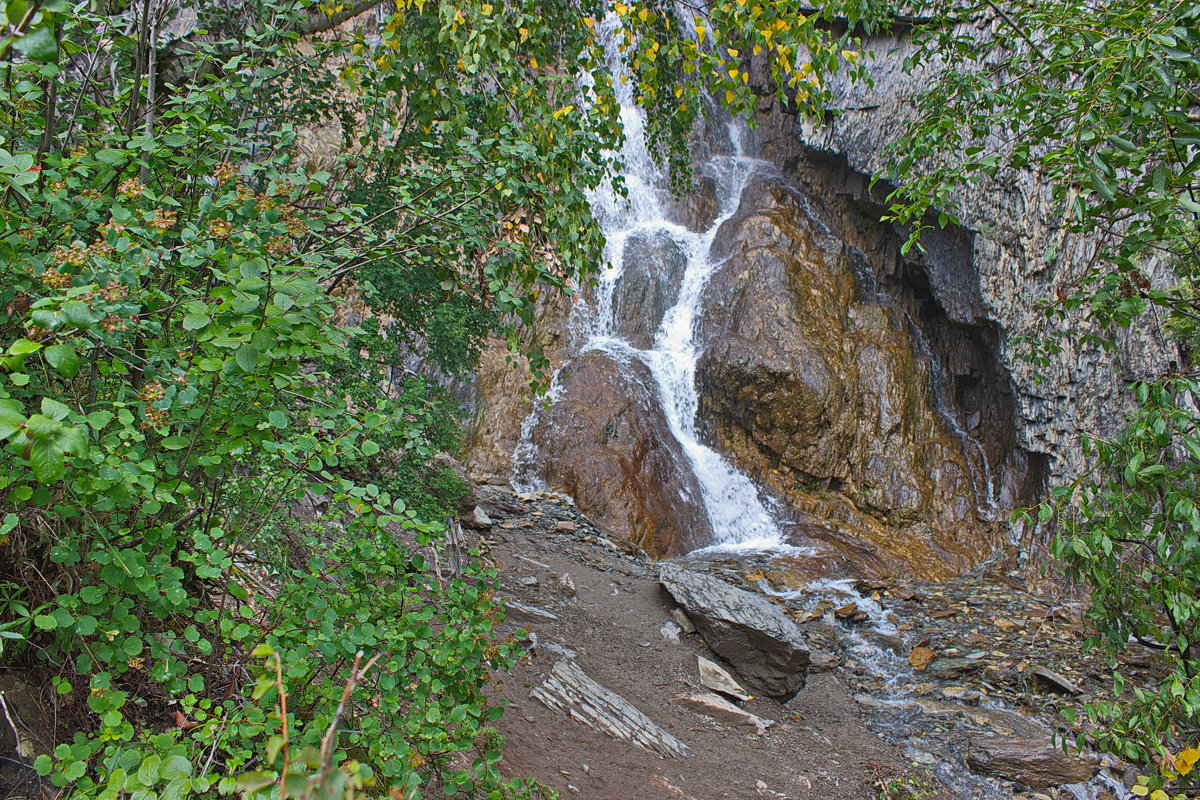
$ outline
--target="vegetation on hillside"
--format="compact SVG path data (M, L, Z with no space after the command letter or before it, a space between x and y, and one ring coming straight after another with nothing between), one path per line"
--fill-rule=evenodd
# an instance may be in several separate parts
M491 675L511 663L515 644L492 635L500 616L493 571L476 554L459 552L445 529L464 486L434 455L455 448L455 406L430 375L459 376L472 367L484 341L529 318L539 293L566 290L593 271L602 243L584 194L603 180L620 136L611 65L599 34L609 12L624 20L624 61L650 116L655 149L686 180L684 142L709 87L737 110L754 105L739 48L770 53L781 83L821 101L813 67L794 68L803 48L821 70L847 65L852 42L778 9L723 2L706 19L651 6L576 4L227 2L13 0L5 5L0 53L0 308L0 643L6 668L35 669L54 685L62 743L35 763L47 780L80 798L208 796L233 792L280 796L508 797L533 790L499 775L485 725L499 713L484 694ZM429 369L424 378L404 368L414 354Z
M857 37L893 23L896 8L851 0L812 12L796 4L722 0L699 7L646 2L453 3L447 0L341 3L9 0L0 28L0 644L5 662L52 675L62 724L79 732L36 767L74 797L209 795L232 791L319 795L516 797L532 789L499 776L484 725L497 714L484 695L491 674L512 661L514 643L495 640L494 574L476 554L458 553L444 531L464 486L432 457L455 447L455 406L431 376L469 372L488 336L514 336L542 293L568 290L594 271L602 244L585 193L607 179L620 134L614 82L629 81L648 114L650 146L686 187L688 131L711 97L735 113L752 113L764 87L800 113L824 112L831 72L867 77ZM1103 243L1092 267L1045 306L1068 334L1106 345L1124 328L1160 321L1178 352L1176 369L1132 386L1134 416L1122 437L1087 441L1094 467L1040 512L1061 527L1056 552L1070 574L1092 588L1096 644L1117 650L1136 642L1166 654L1173 677L1119 705L1094 707L1093 741L1132 759L1150 763L1195 736L1200 710L1200 521L1195 346L1200 153L1200 8L1180 1L995 3L976 6L923 1L902 10L919 46L910 67L939 64L915 121L894 148L892 220L913 227L954 220L955 186L1031 170L1057 188L1064 227ZM1052 359L1062 342L1050 338L1031 357ZM414 353L431 369L424 377L404 369Z

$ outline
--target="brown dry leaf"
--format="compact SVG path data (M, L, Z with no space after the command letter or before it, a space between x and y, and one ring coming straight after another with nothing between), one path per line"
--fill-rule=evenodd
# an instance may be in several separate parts
M916 671L922 671L933 661L936 656L935 652L931 649L923 646L918 646L911 651L908 657L908 661Z

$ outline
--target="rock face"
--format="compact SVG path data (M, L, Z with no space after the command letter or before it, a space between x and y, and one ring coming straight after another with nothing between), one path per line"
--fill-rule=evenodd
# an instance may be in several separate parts
M1052 786L1084 782L1092 778L1096 771L1095 764L1078 756L1067 754L1041 741L1007 738L981 738L973 741L966 758L967 765L974 771L1015 781L1035 789L1044 789Z
M789 698L805 685L809 661L807 644L798 627L776 606L761 596L729 585L719 579L672 564L662 564L659 568L659 579L663 586L682 607L712 650L730 663L747 685L770 697Z
M596 523L612 533L624 537L657 558L679 554L709 543L711 532L698 487L676 440L671 434L651 386L652 375L635 357L620 365L608 354L592 350L573 359L557 376L557 400L539 415L531 439L540 448L543 480L572 496Z
M1004 173L998 179L955 189L951 196L957 215L965 227L965 258L928 259L929 292L960 323L990 322L1007 336L1045 334L1051 324L1038 308L1038 301L1052 298L1056 290L1081 275L1095 254L1095 241L1060 230L1050 183L1030 169ZM1156 344L1154 320L1147 320L1142 332L1120 337L1116 352L1104 353L1093 347L1070 345L1052 364L1037 367L1020 359L1020 347L1003 347L1000 357L1015 386L1017 445L1024 451L1043 456L1052 483L1067 478L1080 466L1079 431L1112 433L1119 429L1126 404L1125 384L1135 376L1162 372L1174 354ZM788 118L782 122L766 156L776 161L804 165L834 157L843 173L825 184L827 195L852 194L869 202L861 176L873 174L885 167L884 150L916 114L911 98L931 80L923 69L908 71L902 66L915 48L904 35L864 36L864 63L869 64L873 83L852 85L840 75L830 85L836 96L834 107L844 112L819 123ZM996 17L961 24L961 32L980 37L1009 36Z
M625 242L623 257L625 269L615 284L613 301L617 332L636 348L649 349L666 312L676 301L686 263L686 255L681 251L680 246L666 231L656 231L648 234L638 233Z
M702 420L715 442L758 482L786 499L789 505L825 520L841 520L830 536L811 524L801 531L801 539L814 539L854 560L865 543L884 572L942 576L966 569L991 554L1000 541L995 527L980 519L975 509L986 503L984 457L938 406L936 365L923 352L923 339L905 309L875 290L866 257L833 235L817 200L796 185L774 177L762 177L747 186L738 212L721 227L714 243L714 257L723 262L707 284L701 332L706 348L698 367Z

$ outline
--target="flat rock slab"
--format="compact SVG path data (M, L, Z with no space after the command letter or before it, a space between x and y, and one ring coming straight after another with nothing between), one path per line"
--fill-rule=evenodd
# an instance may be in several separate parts
M972 740L966 759L967 766L974 771L1014 781L1038 790L1060 785L1078 783L1090 780L1096 772L1096 764L1079 756L1066 753L1044 741L1014 738L980 738Z
M562 660L556 663L544 681L531 692L531 696L551 708L606 734L665 757L691 757L689 748L616 693L606 688L588 676L574 661Z
M805 685L810 659L807 643L799 629L778 607L760 595L730 585L714 577L673 564L659 564L659 579L662 585L682 607L712 650L730 663L747 685L767 696L784 698L792 696Z
M774 724L773 720L762 718L743 709L716 694L705 692L697 692L680 695L674 698L672 702L689 709L735 726L748 729L759 735L764 735L769 727Z

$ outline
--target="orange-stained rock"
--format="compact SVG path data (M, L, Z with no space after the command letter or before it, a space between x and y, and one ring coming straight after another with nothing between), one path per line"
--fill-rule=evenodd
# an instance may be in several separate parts
M984 475L980 457L955 434L936 406L930 362L920 354L915 331L902 311L865 291L856 277L856 253L831 234L811 208L817 201L775 178L759 178L744 191L741 209L718 232L713 254L725 261L708 282L701 330L706 349L698 368L701 420L715 446L798 513L794 541L819 543L857 564L859 574L910 574L934 578L961 572L993 554L1003 541L997 526L979 518L976 484Z
M607 354L595 350L575 357L558 375L558 398L551 407L541 410L531 436L540 451L540 474L547 484L572 496L578 505L598 526L629 540L657 558L680 554L710 542L711 532L700 493L676 439L671 435L650 382L650 371L636 359L620 366Z

